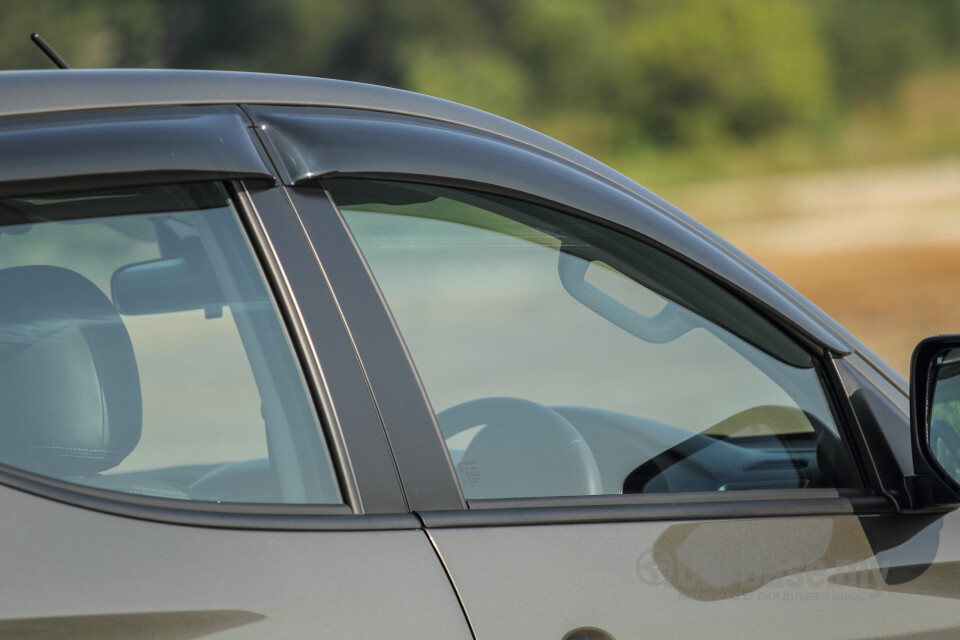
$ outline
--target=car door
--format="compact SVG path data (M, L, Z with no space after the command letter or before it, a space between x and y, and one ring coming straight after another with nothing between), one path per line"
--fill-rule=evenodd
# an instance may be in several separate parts
M269 145L288 161L281 171L292 201L320 256L336 254L338 268L328 275L336 295L351 298L343 308L390 439L410 504L423 521L460 597L477 638L788 637L863 638L954 637L960 624L954 600L958 585L956 514L899 515L896 486L909 471L902 445L909 426L890 388L881 391L869 366L791 297L691 223L561 161L486 133L398 116L264 107L254 111ZM363 258L336 253L352 241Z
M0 416L0 505L5 515L0 526L0 635L7 637L92 637L169 638L226 637L471 637L462 610L427 535L406 504L369 388L315 255L248 128L249 122L236 106L101 111L0 119Z

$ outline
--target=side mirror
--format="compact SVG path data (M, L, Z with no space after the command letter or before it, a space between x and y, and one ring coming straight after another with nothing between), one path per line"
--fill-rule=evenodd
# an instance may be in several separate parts
M909 479L912 501L918 508L945 507L960 504L960 335L933 336L920 342L914 351L911 364L911 423L913 443L914 477Z

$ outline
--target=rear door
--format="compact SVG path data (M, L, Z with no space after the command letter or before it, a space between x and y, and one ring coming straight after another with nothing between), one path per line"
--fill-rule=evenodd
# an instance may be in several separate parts
M397 459L407 498L427 527L478 637L582 638L711 637L952 637L958 629L956 515L900 516L885 493L904 471L883 465L863 437L869 415L851 398L862 393L842 361L843 346L785 298L777 313L743 291L762 287L705 237L575 169L482 134L398 117L291 109L275 114L266 108L255 114L275 148L297 139L298 155L284 169L292 201L322 259L353 240L363 259L338 254L336 273L327 272L345 313ZM875 412L889 431L907 427L902 413ZM394 345L385 337L392 329L403 341Z
M471 637L448 578L418 520L409 512L369 389L314 253L236 106L95 112L0 120L0 445L1 570L6 579L0 590L0 635L157 638L232 637Z

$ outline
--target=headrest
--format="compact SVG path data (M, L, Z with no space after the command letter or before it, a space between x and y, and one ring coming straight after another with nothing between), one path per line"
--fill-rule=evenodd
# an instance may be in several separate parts
M49 266L26 266L0 270L0 463L56 477L93 474L117 466L139 442L142 424L142 409L139 377L132 344L120 316L108 298L90 280L70 270Z

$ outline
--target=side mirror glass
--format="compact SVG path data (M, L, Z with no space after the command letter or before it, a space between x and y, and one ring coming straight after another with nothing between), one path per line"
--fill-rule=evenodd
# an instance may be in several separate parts
M955 481L960 483L960 348L952 348L937 356L930 411L929 444L931 454L943 471Z
M914 352L911 370L911 399L914 442L914 455L915 473L920 476L927 466L955 489L960 492L960 335L931 337L921 342Z

